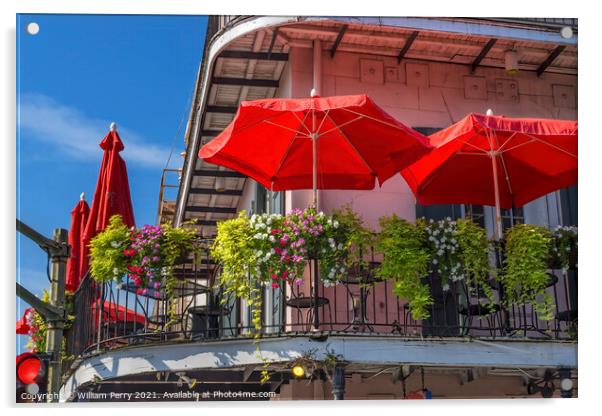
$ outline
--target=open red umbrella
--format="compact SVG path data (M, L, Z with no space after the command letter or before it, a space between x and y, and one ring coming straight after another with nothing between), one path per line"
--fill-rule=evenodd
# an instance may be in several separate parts
M101 142L100 146L104 152L92 205L83 235L83 244L87 260L88 246L92 238L107 227L110 218L114 215L121 215L124 223L129 227L135 226L133 210L130 194L126 164L119 154L125 147L116 131L115 123L112 123L110 131Z
M124 322L126 321L131 323L135 322L141 325L145 324L146 320L145 316L125 307L125 306L111 302L105 301L102 308L103 316L103 321L110 323ZM98 319L97 304L95 303L92 307L95 322Z
M219 135L200 149L199 156L208 162L230 168L251 177L272 191L300 189L314 189L314 204L318 189L374 189L376 180L381 184L387 179L428 152L430 148L427 138L396 120L381 109L366 95L328 97L321 98L312 92L312 98L296 99L268 99L242 102L232 123Z
M69 230L68 241L71 248L70 256L67 262L66 271L66 289L69 291L74 291L78 289L81 280L88 270L88 260L85 254L82 239L85 226L88 219L90 209L85 199L85 194L81 193L79 201L71 213L71 225Z
M16 334L27 335L31 332L31 328L29 324L31 320L32 314L34 313L34 309L30 307L25 310L22 317L16 322Z
M421 204L475 204L496 206L497 237L501 239L501 221L500 208L519 207L539 197L577 182L577 148L578 126L576 121L520 118L511 118L473 113L453 125L430 136L430 142L436 148L420 160L404 170L402 174Z

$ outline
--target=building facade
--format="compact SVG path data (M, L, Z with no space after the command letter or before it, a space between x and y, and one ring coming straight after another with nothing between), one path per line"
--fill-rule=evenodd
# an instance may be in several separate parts
M218 314L211 314L214 292L196 289L210 287L220 269L209 257L182 267L183 285L191 289L179 299L178 312L187 318L162 336L123 331L118 337L105 337L103 350L89 350L67 371L63 392L74 401L80 392L119 388L126 393L141 385L155 393L187 387L190 392L212 392L192 399L227 399L215 391L257 392L255 399L329 399L336 395L349 399L389 399L415 397L456 398L577 396L577 343L576 338L577 272L552 271L557 278L548 289L557 304L553 323L541 322L530 304L494 315L465 316L449 293L433 293L436 300L431 318L425 322L412 321L405 304L396 299L389 284L381 282L368 289L354 286L319 288L320 298L325 300L317 311L321 325L310 328L312 305L293 304L287 291L266 289L263 318L265 329L260 348L272 374L270 383L259 383L262 363L249 336L250 307L233 298ZM250 178L198 159L198 149L229 125L241 101L275 97L304 98L314 89L322 96L368 94L385 112L426 135L452 124L471 112L487 112L513 117L577 119L577 19L495 19L455 18L211 16L185 138L186 146L182 169L172 172L179 194L171 201L162 189L157 220L179 224L195 219L201 235L208 239L215 235L217 221L235 216L241 209L250 213L281 212L310 205L312 191L269 192ZM320 209L329 212L347 203L375 230L380 216L394 214L413 222L418 218L472 217L493 233L493 208L461 205L419 206L400 174L373 191L320 191ZM544 196L519 209L503 210L504 226L522 222L548 226L577 225L577 186ZM299 379L291 376L291 366L303 362L307 374ZM337 357L337 370L322 366L328 358ZM160 315L160 304L151 308L155 317ZM501 319L513 323L503 332ZM309 285L299 289L311 294Z

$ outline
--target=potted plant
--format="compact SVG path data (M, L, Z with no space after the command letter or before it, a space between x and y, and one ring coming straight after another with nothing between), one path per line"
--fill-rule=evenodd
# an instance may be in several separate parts
M491 303L493 299L493 292L488 280L491 269L489 263L489 250L486 230L467 219L452 220L448 217L439 221L420 219L417 223L424 228L427 235L426 246L430 256L430 273L436 273L440 276L443 291L448 291L455 282L465 281L468 289L476 293L481 291Z
M276 290L286 283L295 286L303 284L303 276L308 260L319 259L322 281L326 286L337 283L346 271L345 256L348 245L346 229L335 218L316 211L314 207L303 209L295 209L284 216L277 214L265 214L248 216L242 210L236 218L219 222L216 239L211 249L211 255L222 265L218 284L223 288L225 295L232 294L245 300L251 309L255 340L259 354L258 340L261 336L262 296L262 286L270 286Z
M346 237L346 245L344 254L348 278L356 279L364 284L369 284L372 269L377 263L373 261L367 261L366 257L373 252L376 241L376 234L372 231L365 227L362 218L347 204L338 209L333 210L332 216L334 220L338 221L342 230Z
M456 238L458 242L460 255L459 256L468 288L477 294L481 289L491 306L493 304L494 298L490 278L491 275L495 275L495 269L491 267L489 258L490 248L486 230L469 219L460 219L456 221Z
M550 268L555 269L561 269L564 271L577 269L577 264L578 238L577 227L573 226L557 226L555 230L552 233L552 246L550 256Z
M396 216L396 215L382 217L379 222L381 229L377 239L377 250L383 257L382 263L377 270L377 276L384 279L392 279L394 283L394 291L397 296L408 301L411 314L415 320L429 318L428 306L433 304L428 285L424 284L420 279L428 273L428 265L430 257L425 244L427 237L424 227L412 224Z
M136 293L145 296L152 293L156 297L166 296L170 300L176 282L173 274L174 268L182 254L193 249L196 236L196 231L187 224L183 227L175 228L166 223L161 226L146 225L139 229L128 229L118 214L110 218L108 226L100 233L91 240L91 274L93 279L100 282L115 280L122 286L124 277L129 279L136 288ZM171 320L175 312L170 308L168 314Z
M507 231L505 237L505 257L503 270L500 277L505 289L507 303L531 303L541 320L553 320L553 310L554 306L551 296L545 292L549 277L547 273L549 254L551 249L552 239L550 231L542 226L526 224L518 224Z

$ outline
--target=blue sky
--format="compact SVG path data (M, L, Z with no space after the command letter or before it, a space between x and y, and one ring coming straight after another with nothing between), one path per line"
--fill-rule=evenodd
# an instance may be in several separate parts
M126 149L122 154L127 164L137 226L155 223L161 173L169 156L173 141L176 136L171 167L181 166L180 152L184 150L183 136L198 67L202 56L206 26L206 16L29 15L17 15L17 218L49 237L55 227L69 228L71 211L83 191L91 204L103 151L97 145L108 131L110 122L115 121ZM49 285L46 275L46 256L35 244L17 234L17 279L26 287L38 295ZM39 23L40 31L35 37L24 31L29 22ZM27 339L18 335L17 348L22 348ZM17 315L22 314L23 304L17 303ZM183 116L184 124L177 133Z

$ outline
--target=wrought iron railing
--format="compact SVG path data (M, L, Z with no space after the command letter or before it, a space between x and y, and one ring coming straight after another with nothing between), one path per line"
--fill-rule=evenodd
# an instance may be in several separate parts
M550 340L577 339L576 271L551 270L547 291L555 301L554 319L545 321L539 318L532 304L505 305L503 288L492 279L489 292L494 294L493 304L485 303L483 288L468 288L465 281L456 282L444 291L438 275L425 276L424 280L430 287L434 303L429 308L430 318L418 321L413 319L407 303L393 295L393 282L377 280L374 271L379 263L372 261L363 270L358 270L337 285L326 287L319 282L316 298L311 276L300 286L265 289L262 336L343 335L417 337L435 337L526 338ZM217 284L220 268L214 264L206 251L187 264L182 264L175 274L177 281L171 297L137 293L135 286L111 282L100 284L87 277L74 295L74 321L67 337L67 355L81 357L94 352L133 345L179 341L204 341L251 338L254 330L250 319L251 313L241 300L231 296L224 298Z

